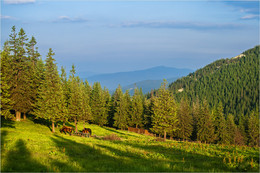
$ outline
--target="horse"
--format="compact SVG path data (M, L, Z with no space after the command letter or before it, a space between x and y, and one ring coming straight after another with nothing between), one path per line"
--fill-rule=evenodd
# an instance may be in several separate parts
M71 136L71 134L74 130L74 128L73 127L65 126L64 126L60 129L60 133L62 133L62 132L66 134L67 133L69 133Z
M92 136L91 135L92 132L90 128L84 128L82 131L82 133L86 133L88 136Z

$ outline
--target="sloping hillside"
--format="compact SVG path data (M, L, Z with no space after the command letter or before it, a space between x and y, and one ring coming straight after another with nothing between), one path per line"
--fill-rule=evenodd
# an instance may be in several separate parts
M206 98L211 106L221 101L224 106L224 110L225 114L230 113L237 115L245 114L246 115L257 108L259 104L259 46L257 46L244 52L238 56L228 59L221 59L216 61L193 73L192 73L185 77L179 79L173 83L169 85L169 89L173 92L179 101L181 97L185 96L193 102L196 98L202 99Z
M25 121L18 122L2 120L1 125L1 171L4 172L196 172L209 172L213 171L224 172L258 171L259 167L259 153L258 148L239 146L225 146L186 142L182 142L170 140L163 142L158 141L153 137L142 135L132 132L117 130L111 128L88 124L87 127L92 129L93 136L89 138L62 134L58 130L62 127L56 128L56 133L52 133L48 126L43 125L42 121L31 121L30 117ZM79 123L79 129L83 129L83 125ZM232 161L227 160L232 158Z

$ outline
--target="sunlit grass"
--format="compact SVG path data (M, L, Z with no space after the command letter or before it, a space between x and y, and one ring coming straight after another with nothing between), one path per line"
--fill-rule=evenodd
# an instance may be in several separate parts
M60 127L56 128L56 133L52 134L49 127L28 120L20 122L12 122L2 121L1 134L1 171L55 171L69 172L74 171L105 172L120 171L137 172L152 171L160 172L165 171L169 172L178 171L234 171L238 172L245 171L253 171L257 172L259 168L259 148L244 147L239 146L217 145L174 141L158 142L152 137L138 134L132 132L116 130L112 128L105 127L101 127L91 124L85 126L92 129L92 133L98 137L87 138L76 136L64 135L59 132ZM121 140L105 140L101 137L107 136L112 134L118 136ZM83 130L83 124L79 123L78 130Z

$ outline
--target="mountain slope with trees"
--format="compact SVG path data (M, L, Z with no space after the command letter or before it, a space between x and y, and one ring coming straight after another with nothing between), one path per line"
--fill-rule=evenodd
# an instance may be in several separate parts
M202 101L205 97L212 108L220 102L222 102L224 109L224 115L230 113L236 116L236 120L238 121L237 117L241 115L248 115L258 107L259 101L259 46L257 46L244 52L238 56L230 59L221 59L214 62L197 71L177 80L169 85L169 90L173 92L177 100L180 101L182 97L186 96L189 100L191 102L195 101L197 97Z

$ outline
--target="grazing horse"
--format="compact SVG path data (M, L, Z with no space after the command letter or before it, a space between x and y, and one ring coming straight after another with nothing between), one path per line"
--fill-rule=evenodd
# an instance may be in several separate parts
M63 126L60 130L61 134L63 131L65 134L68 133L71 135L71 134L74 130L74 128L67 126Z
M90 128L84 128L82 131L82 133L86 133L89 137L89 134L91 137L91 133L92 133Z

